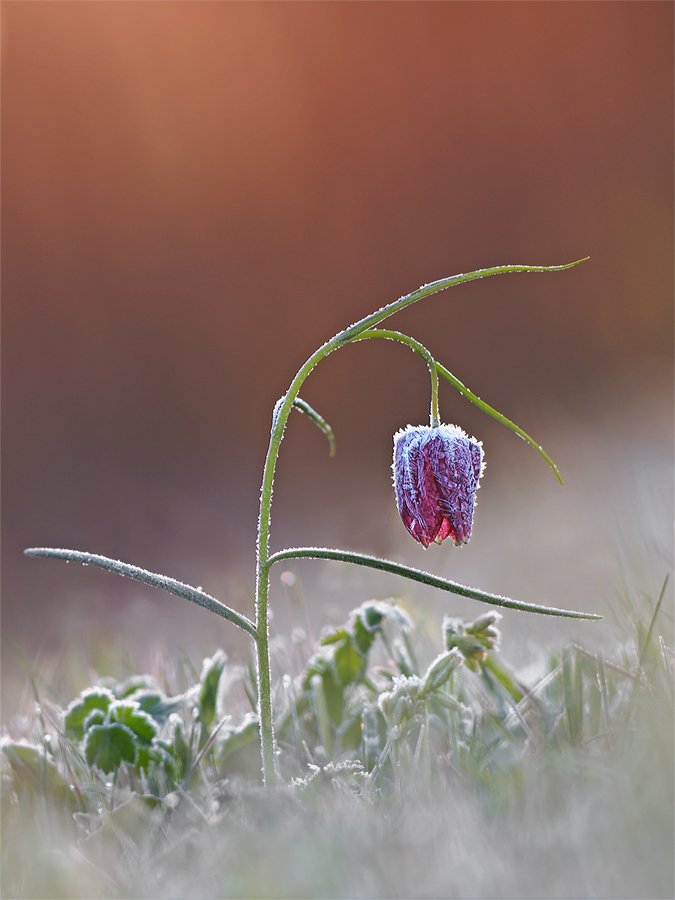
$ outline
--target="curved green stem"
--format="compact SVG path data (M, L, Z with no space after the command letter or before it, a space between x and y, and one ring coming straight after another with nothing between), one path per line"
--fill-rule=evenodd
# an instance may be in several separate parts
M374 338L386 339L405 344L425 360L428 367L431 379L431 392L430 423L431 427L439 427L440 421L438 399L438 364L426 347L416 340L407 335L396 331L376 329L369 329L351 341L354 342Z
M277 459L287 421L302 385L314 366L332 352L406 307L426 297L455 285L499 274L523 272L538 272L559 271L577 265L582 259L562 266L501 266L477 270L473 272L449 277L423 286L362 319L336 335L315 351L298 371L285 395L275 405L269 444L264 466L261 490L257 543L256 586L256 644L258 675L258 697L263 775L265 786L272 786L276 779L274 767L274 733L271 700L271 684L268 625L269 573L269 539L273 485Z
M547 462L562 485L563 481L558 468L541 446L517 425L483 401L471 391L448 370L433 358L427 348L417 341L409 336L395 331L374 329L370 329L353 340L357 341L369 338L381 338L399 342L408 345L426 361L431 371L432 364L435 372L440 374L453 384L457 390L486 413L510 429L538 452ZM436 414L438 414L438 383L436 374ZM432 374L432 416L434 397L433 391L434 379L434 374Z
M306 547L304 548L292 548L278 552L269 557L267 563L268 570L274 563L282 560L300 558L337 560L367 567L404 577L420 583L496 606L558 617L595 620L603 618L597 614L572 611L517 601L502 596L480 591L408 566L368 555L326 548Z
M430 368L431 384L430 422L431 427L440 427L439 402L438 371L434 360Z

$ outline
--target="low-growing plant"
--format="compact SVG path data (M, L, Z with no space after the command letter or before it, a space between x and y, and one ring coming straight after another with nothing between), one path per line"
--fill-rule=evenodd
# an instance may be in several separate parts
M221 649L203 661L200 676L187 662L169 661L161 682L146 674L124 679L102 678L65 704L44 697L39 673L34 673L36 706L21 722L22 736L2 739L3 896L288 896L299 841L315 840L312 822L322 822L315 841L325 829L336 841L346 814L340 798L371 824L355 830L373 857L383 849L371 827L373 806L396 828L395 807L405 808L413 822L422 805L441 817L444 803L467 814L466 796L472 796L484 811L483 825L471 827L471 840L484 839L492 821L503 822L532 792L527 783L548 769L546 792L529 801L553 806L546 827L563 814L568 773L574 773L574 797L598 790L598 771L637 755L634 769L645 769L639 748L657 720L660 728L647 742L650 764L667 808L672 789L673 654L654 625L664 593L635 622L632 636L610 657L571 643L552 655L536 681L525 684L500 657L499 612L489 612L472 621L447 617L435 628L436 656L423 661L413 619L396 600L371 600L353 610L342 625L328 629L299 664L292 642L277 639L271 651L275 665L285 671L274 697L277 726L276 766L283 782L261 808L255 782L259 765L258 718L250 704L247 668L232 664ZM358 867L332 854L305 892L323 896L339 870L347 883L335 893L353 895ZM641 872L659 860L644 896L668 896L660 859L669 840L666 815L652 861L646 860ZM275 831L274 844L291 857L286 865L262 849L270 844L263 822ZM403 853L417 852L411 823L406 821ZM483 865L493 876L500 847L494 847ZM29 850L36 822L41 847ZM498 828L499 843L508 845L508 827ZM663 735L670 735L660 757L657 746ZM234 701L231 688L239 683L244 689ZM180 694L172 694L170 684L187 686ZM295 838L293 822L306 823ZM257 861L249 859L251 846L257 847ZM412 882L397 888L409 896ZM645 799L645 817L655 814ZM43 877L50 885L35 893ZM263 880L274 875L274 887Z
M335 335L308 358L274 408L270 440L263 472L257 540L255 622L200 590L164 576L95 554L62 549L35 548L24 551L29 555L77 561L128 576L189 600L229 620L253 639L256 652L257 727L251 721L244 730L248 736L259 730L264 785L275 784L275 742L268 620L270 568L279 561L303 558L338 560L383 571L493 605L548 615L592 619L600 616L521 602L462 585L398 563L363 554L318 547L289 548L270 554L271 505L276 463L287 422L293 408L309 416L326 435L335 452L334 433L323 417L298 396L303 384L314 367L329 354L351 342L380 338L407 345L425 361L431 377L430 426L407 426L394 436L394 483L397 506L406 530L425 547L450 537L457 546L470 540L476 492L484 466L482 445L454 425L443 425L439 413L439 374L478 407L515 432L544 457L562 483L559 473L549 456L526 433L471 392L411 336L379 327L386 319L419 300L453 286L492 275L521 272L551 272L575 266L580 261L560 266L497 266L432 282L371 314ZM66 716L67 730L84 741L85 760L105 772L117 771L123 763L129 767L132 778L163 778L168 782L184 774L187 762L177 760L177 732L162 730L150 709L151 697L116 696L114 691L95 691L80 698ZM303 702L312 706L325 749L351 747L363 724L354 695L373 688L364 680L368 650L380 628L379 616L397 615L371 606L356 613L345 627L327 638L309 665L303 685ZM463 659L486 670L483 649L489 654L490 625L474 625L474 630L460 631L447 624L448 650L424 675L415 673L401 655L390 691L380 695L371 717L383 716L391 731L388 739L398 746L404 734L447 695L440 690ZM211 728L215 713L213 688L222 673L223 658L215 658L200 687L199 720L203 735ZM431 726L425 718L424 742L428 743ZM291 721L294 725L300 711L291 706ZM160 710L165 700L155 697Z

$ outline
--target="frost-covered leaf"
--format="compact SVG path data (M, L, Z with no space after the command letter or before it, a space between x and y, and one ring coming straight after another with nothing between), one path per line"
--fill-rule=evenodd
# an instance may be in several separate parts
M457 648L463 655L467 665L473 672L478 671L479 665L487 658L487 651L496 649L500 639L500 633L495 624L501 619L501 614L497 612L491 612L485 614L468 624L460 617L445 616L442 625L446 649Z
M337 725L341 722L344 708L344 688L337 674L335 663L335 654L337 645L334 644L318 651L309 661L301 682L303 691L307 699L313 696L312 680L318 675L321 679L321 687L329 717L332 723Z
M416 676L408 677L399 675L394 681L392 690L381 693L378 699L378 705L385 719L392 725L403 725L417 714L420 707L420 701L422 694L422 682Z
M358 651L350 641L346 641L335 649L334 660L335 668L339 679L342 685L347 685L361 679L365 670L366 659Z
M129 700L115 702L111 705L108 712L108 718L111 723L119 723L124 725L137 736L142 743L149 744L157 733L157 726L151 716L141 710L137 703Z
M138 770L143 770L147 773L152 766L163 766L166 775L174 780L176 771L175 761L171 752L172 748L164 742L159 741L151 745L143 745L138 747L138 751L136 759L136 766Z
M100 725L105 722L107 714L104 710L95 708L88 714L83 723L83 730L85 734L89 729L95 725Z
M137 703L141 709L152 717L156 722L161 723L165 722L171 714L181 709L194 698L195 690L172 697L168 697L158 689L139 689L125 697Z
M137 755L138 743L136 736L127 726L118 723L106 724L108 725L93 726L87 733L85 740L85 759L90 766L95 766L106 774L121 766L122 762L134 763Z
M67 733L78 739L83 736L85 719L94 708L106 712L115 698L113 693L110 689L103 687L95 687L84 690L66 709L64 715L64 726Z
M132 676L124 681L113 686L112 689L117 699L124 699L135 694L139 691L159 692L159 688L156 681L152 676L146 674Z
M469 712L467 707L463 704L447 693L437 691L430 700L430 706L432 707L437 704L451 711L465 715Z
M13 741L6 737L0 743L0 749L8 760L12 768L14 776L18 782L33 788L39 788L48 794L60 796L71 793L69 786L65 781L59 770L57 765L45 752L42 746L23 741Z
M219 755L222 760L228 755L258 739L259 733L259 721L258 716L252 713L247 713L244 718L241 724L229 730L225 735L219 750Z
M201 685L198 701L199 707L199 719L206 729L209 729L216 715L216 705L220 678L227 661L227 654L220 648L211 659L205 658L200 681Z
M190 766L191 756L190 746L186 740L183 731L183 724L178 716L175 715L170 718L169 723L171 731L171 737L168 746L175 763L176 769L176 778L181 781L188 772Z
M293 778L292 786L304 793L308 788L315 789L323 793L328 783L333 787L351 792L361 790L362 780L366 773L362 763L355 760L345 760L337 763L331 762L324 766L308 765L309 773L305 778Z
M412 629L412 620L399 606L383 601L370 600L351 612L346 628L353 634L356 645L363 654L367 654L377 634L381 630L383 621L389 621L404 630Z
M380 627L383 620L389 621L397 625L403 630L412 630L413 623L410 617L399 605L381 601L372 600L365 603L355 611L355 615L359 618L366 629L372 631Z
M322 638L320 642L322 646L333 644L347 639L348 641L350 635L342 626L334 631L329 633Z

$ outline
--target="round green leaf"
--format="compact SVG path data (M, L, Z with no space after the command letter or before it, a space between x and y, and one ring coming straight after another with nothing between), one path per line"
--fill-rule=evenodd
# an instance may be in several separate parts
M107 725L93 726L87 733L85 741L85 757L88 764L108 773L119 767L123 762L134 763L136 759L138 745L137 740L133 732L123 724L114 723Z
M83 730L85 733L92 727L96 725L102 725L106 719L106 712L101 709L95 708L88 714L83 723Z
M149 744L157 733L157 725L149 714L141 710L138 704L132 701L127 700L113 703L108 712L110 722L124 724L143 744Z
M154 678L149 675L134 675L114 687L115 696L119 699L124 699L142 690L149 691L158 692L158 687Z
M97 709L106 712L114 699L114 695L109 689L102 687L95 687L84 690L67 708L64 715L64 724L66 732L77 738L81 738L84 732L84 722L91 711Z
M151 746L139 746L136 764L137 769L144 770L147 774L152 766L164 765L165 773L175 779L175 761L171 753L171 748L167 746L165 742L159 742Z

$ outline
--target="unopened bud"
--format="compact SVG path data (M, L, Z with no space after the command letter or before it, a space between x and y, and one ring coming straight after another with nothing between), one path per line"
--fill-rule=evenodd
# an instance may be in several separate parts
M497 648L501 634L494 624L501 618L501 614L496 612L483 615L471 623L467 624L460 618L445 617L443 624L443 630L445 645L447 649L457 648L463 656L468 666L472 671L476 671L479 663L486 659L487 651Z
M424 676L423 681L423 693L428 694L434 692L446 682L454 670L462 661L462 654L455 648L447 652L441 654L432 662Z
M433 541L440 543L449 536L456 546L468 542L471 534L476 491L484 468L482 444L474 439L470 439L462 429L454 425L441 425L437 427L410 426L397 432L394 438L394 485L398 510L404 524L411 536L426 548Z

